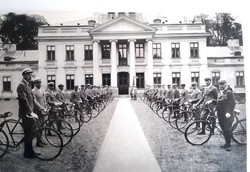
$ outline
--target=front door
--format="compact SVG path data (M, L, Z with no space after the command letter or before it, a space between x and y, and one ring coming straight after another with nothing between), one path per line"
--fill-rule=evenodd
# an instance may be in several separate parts
M127 72L119 72L118 75L118 91L119 95L128 94L129 88L129 73Z

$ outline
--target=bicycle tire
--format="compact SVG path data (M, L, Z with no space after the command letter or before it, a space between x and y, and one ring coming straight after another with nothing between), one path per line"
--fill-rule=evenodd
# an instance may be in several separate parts
M171 127L175 129L177 129L176 125L174 124L176 124L175 120L176 122L177 117L181 110L182 111L181 109L180 109L176 109L172 111L168 116L168 122ZM174 113L179 112L177 115Z
M191 123L187 128L184 135L185 135L185 139L189 144L194 145L202 145L207 142L211 138L212 134L212 129L210 125L207 121L199 120ZM202 123L205 125L205 130L206 134L202 135L198 135L198 131L199 133L201 130L201 128L196 127L198 123L199 124Z
M0 129L0 158L1 158L7 153L9 146L9 140L7 135L4 131Z
M73 134L73 129L70 123L66 121L63 119L54 119L49 121L49 127L50 127L55 130L59 133L63 141L63 146L64 146L68 145L71 141L74 135Z
M40 128L35 130L33 134L33 139L37 137L38 134L41 139L47 144L43 147L40 147L36 146L34 140L33 143L33 148L34 152L38 158L45 161L49 161L53 160L58 157L61 153L63 148L63 141L59 133L55 130L51 128L47 127L42 127ZM50 132L53 136L49 136L48 133Z
M63 118L65 121L69 122L73 130L73 134L74 136L80 131L81 125L80 120L76 117L73 115L72 115L66 114L68 115L64 115Z
M246 138L247 136L246 131L247 133L246 126L247 128L246 123L246 119L242 119L238 121L233 125L232 130L232 137L233 141L240 145L246 145L247 143L247 138Z
M162 116L165 121L168 122L170 121L168 121L169 119L168 115L169 116L171 112L171 107L167 106L166 106L162 112Z
M192 112L182 111L177 117L175 121L175 125L177 130L184 134L186 129L190 123L191 123L193 118L193 114ZM185 114L183 113L187 113L187 117L185 120Z

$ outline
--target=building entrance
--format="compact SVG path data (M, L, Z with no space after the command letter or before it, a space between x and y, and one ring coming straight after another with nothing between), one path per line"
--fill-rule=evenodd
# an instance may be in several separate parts
M118 84L118 94L121 95L128 94L129 92L129 73L127 72L119 72L118 75L118 80L117 78Z

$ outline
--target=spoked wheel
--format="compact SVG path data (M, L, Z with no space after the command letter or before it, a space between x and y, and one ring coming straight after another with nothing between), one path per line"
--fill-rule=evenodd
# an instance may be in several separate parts
M177 117L179 114L181 110L179 109L175 109L177 110L173 110L168 116L168 121L171 127L175 129L177 128L175 124L177 123L175 122L177 118Z
M4 156L5 155L7 151L9 146L9 142L8 137L6 133L0 129L0 158Z
M95 107L91 109L92 118L95 118L99 115L100 111L100 110L98 106L95 106Z
M70 123L62 119L54 119L49 122L49 127L53 128L55 130L59 133L62 138L63 144L63 146L67 146L65 145L69 144L73 137L73 131L72 127Z
M86 123L90 121L92 117L92 114L91 113L87 113L87 111L83 111L81 114L80 119L81 125L81 127L83 123Z
M2 123L2 128L1 128L5 133L9 133L9 131L12 135L12 138L9 134L8 136L7 134L9 142L14 144L15 145L20 142L23 138L24 137L24 133L23 129L22 124L20 121L20 120L9 119L7 120L6 121ZM6 122L7 124L8 122L8 128L7 126Z
M172 110L171 107L167 106L168 107L165 107L162 113L163 120L164 119L167 123L169 120L169 115L170 115Z
M240 120L233 125L232 130L232 139L238 144L242 145L246 145L247 143L247 135L246 128L247 130L246 125L247 125L246 123L246 119L241 119L243 120Z
M71 126L73 130L73 135L75 136L80 130L81 124L78 118L73 115L67 115L63 116L63 119L68 122Z
M193 114L190 112L182 111L177 117L175 121L175 125L178 130L179 131L184 134L186 129L193 120L192 121L193 117Z
M198 120L190 124L187 128L185 132L185 138L187 142L193 145L201 145L207 142L210 138L212 134L212 130L210 124L207 122L202 120ZM202 130L202 124L205 129L204 133L201 134Z
M34 131L33 136L34 136L33 145L33 149L37 157L42 160L49 161L54 159L58 157L60 154L62 150L63 146L63 141L59 133L55 130L51 128L46 127L42 127ZM46 145L44 147L40 147L36 146L36 140L39 136Z

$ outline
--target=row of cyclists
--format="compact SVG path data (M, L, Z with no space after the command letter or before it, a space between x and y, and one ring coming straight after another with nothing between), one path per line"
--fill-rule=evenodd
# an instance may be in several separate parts
M191 103L195 109L201 105L202 105L201 112L195 117L205 121L209 113L217 111L217 114L220 126L223 132L226 144L221 147L224 148L228 151L232 150L231 149L231 131L232 125L234 118L233 113L235 106L235 102L233 94L232 89L228 86L227 81L222 79L218 81L219 89L212 84L210 77L206 77L205 80L206 85L199 88L197 82L192 82L190 89L187 89L185 84L181 84L181 89L178 88L177 84L168 85L166 89L164 85L153 86L153 88L148 86L145 90L144 95L145 96L155 100L162 100L166 104L173 104L173 111L177 113L173 116L175 119L178 114L178 110L176 111L174 110L184 107L185 102ZM197 135L205 135L205 127L203 124L201 130Z

